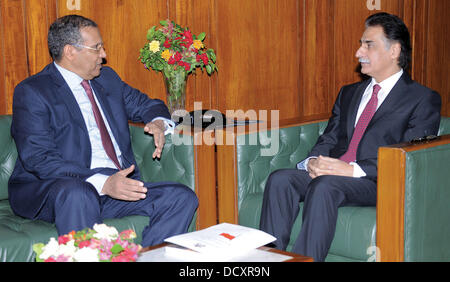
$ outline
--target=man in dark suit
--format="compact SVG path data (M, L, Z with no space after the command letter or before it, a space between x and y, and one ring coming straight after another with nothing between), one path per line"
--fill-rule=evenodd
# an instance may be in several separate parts
M23 217L54 222L59 234L90 227L106 218L113 218L131 215L144 215L150 217L149 225L143 230L142 246L159 244L167 237L187 231L198 203L195 193L183 184L169 182L155 183L145 183L140 180L140 174L132 151L128 121L145 123L144 131L154 136L156 148L152 157L160 157L165 141L164 133L172 124L167 108L161 100L153 99L124 83L110 67L101 67L106 55L99 30L95 22L80 16L70 15L58 19L50 26L48 37L49 49L54 62L46 66L41 72L26 79L17 86L14 93L12 126L11 131L18 150L18 158L9 183L9 198L11 206L15 213Z
M293 248L294 252L313 257L315 261L324 261L334 236L338 208L347 205L376 206L377 156L379 147L407 141L417 137L437 134L439 128L441 100L439 94L411 80L405 71L411 56L410 37L406 26L398 17L385 13L379 13L368 17L365 24L366 28L360 41L361 45L355 54L361 64L361 72L371 77L371 79L342 87L333 108L327 127L309 154L308 158L299 163L296 169L286 169L275 171L270 175L265 188L260 228L276 237L275 246L280 249L285 249L289 242L292 226L299 211L299 202L304 201L302 228Z

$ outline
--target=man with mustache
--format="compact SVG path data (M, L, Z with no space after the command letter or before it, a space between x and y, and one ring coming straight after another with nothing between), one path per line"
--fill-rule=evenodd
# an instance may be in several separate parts
M178 183L168 182L146 183L141 180L132 149L128 121L145 123L144 131L153 135L156 148L153 153L153 158L161 156L165 140L165 134L171 123L168 109L161 100L153 99L126 84L110 67L101 67L106 55L101 35L96 23L81 16L69 15L58 19L50 26L48 34L48 47L54 61L48 65L39 73L24 80L15 88L11 132L17 146L18 156L15 167L9 182L9 201L14 212L23 217L55 223L59 235L89 227L108 218L118 218L130 215L144 215L150 218L148 226L142 232L142 246L149 246L161 243L169 236L186 232L197 206L197 197L190 188Z
M304 201L302 227L292 251L301 254L313 257L315 261L323 261L327 255L335 232L338 208L347 205L376 206L377 184L377 153L379 147L408 141L414 138L437 134L440 120L441 99L438 93L411 80L406 70L411 57L410 35L403 21L396 16L385 13L378 13L368 17L356 56L361 64L361 72L372 77L368 80L342 87L335 102L327 127L309 154L308 158L299 163L296 169L284 169L273 172L266 183L260 224L260 228L276 237L275 248L285 249L289 242L292 226L299 211L299 202Z

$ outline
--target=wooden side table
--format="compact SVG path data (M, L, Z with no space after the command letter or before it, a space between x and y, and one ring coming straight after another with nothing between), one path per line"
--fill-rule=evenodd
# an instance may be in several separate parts
M257 249L261 250L271 252L287 256L292 257L292 258L282 262L313 262L313 258L297 254L268 247L264 246L261 247ZM172 245L172 244L167 243L164 243L149 247L147 247L143 248L139 253L143 253L161 248Z

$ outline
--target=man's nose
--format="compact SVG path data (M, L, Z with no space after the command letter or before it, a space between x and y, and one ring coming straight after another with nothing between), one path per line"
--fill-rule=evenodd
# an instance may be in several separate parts
M359 58L364 56L364 52L362 46L360 46L357 50L355 54L355 57Z
M102 58L106 58L107 55L105 50L103 46L100 50L100 57Z

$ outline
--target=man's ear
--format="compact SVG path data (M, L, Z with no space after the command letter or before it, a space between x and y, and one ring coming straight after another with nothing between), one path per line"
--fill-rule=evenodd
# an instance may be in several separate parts
M62 57L64 57L68 60L71 61L73 60L75 56L75 52L77 51L74 46L68 44L64 46L63 51Z
M399 58L401 53L401 44L398 42L396 42L391 45L391 51L390 49L391 54L391 58L396 61L398 61Z

